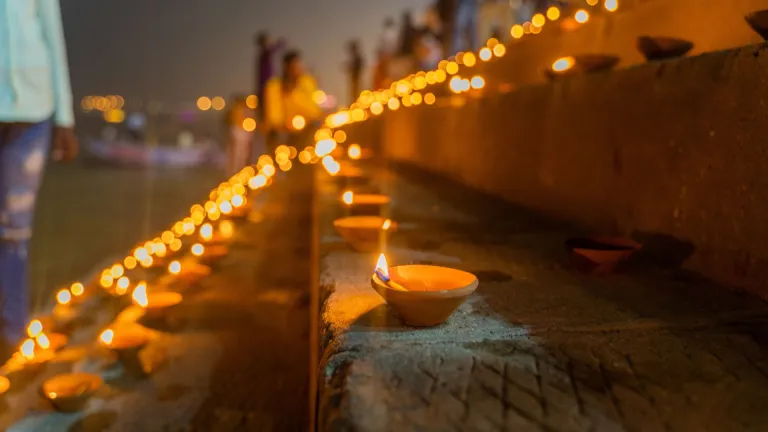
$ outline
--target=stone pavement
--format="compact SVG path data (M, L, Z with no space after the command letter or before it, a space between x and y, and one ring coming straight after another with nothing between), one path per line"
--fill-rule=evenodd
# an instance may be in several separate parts
M661 266L641 255L617 274L600 277L582 275L572 269L562 241L580 232L577 228L547 220L467 190L449 180L429 178L399 168L400 174L375 171L374 185L393 196L392 218L401 224L386 249L390 265L420 262L458 267L479 275L479 289L443 326L416 330L403 325L370 287L369 279L378 255L351 252L332 229L332 218L340 214L338 198L344 188L327 181L318 183L325 217L321 222L321 267L322 329L319 430L328 431L704 431L765 430L768 423L768 357L764 348L768 335L768 306L757 298L729 291L697 276Z
M142 354L145 364L154 370L146 379L129 379L121 376L119 368L110 367L96 345L97 336L112 321L119 309L100 304L93 318L74 332L70 345L41 371L30 376L26 384L12 380L12 390L4 399L6 406L0 413L0 430L15 431L259 431L266 430L295 431L306 430L308 424L309 340L308 300L312 178L310 168L297 167L288 176L282 176L256 198L254 211L248 221L237 222L235 240L230 246L230 254L217 264L210 275L193 284L184 283L167 275L149 278L149 289L163 287L184 294L184 302L168 317L173 326L152 326L154 337ZM64 414L54 412L39 398L38 389L43 380L55 373L70 370L100 373L107 383L80 413ZM131 321L134 309L131 305L118 316L117 321Z

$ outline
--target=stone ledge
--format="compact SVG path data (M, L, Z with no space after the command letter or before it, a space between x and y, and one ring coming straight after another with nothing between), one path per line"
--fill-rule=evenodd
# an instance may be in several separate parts
M392 263L417 261L454 266L479 274L480 288L445 324L428 330L405 327L370 287L369 279L377 255L352 253L333 232L331 221L339 212L337 199L342 191L327 180L319 181L321 205L321 299L321 353L318 429L359 431L448 430L637 430L697 430L706 427L722 430L744 430L768 420L765 410L749 402L767 397L768 360L751 334L762 334L768 306L752 297L728 292L699 278L664 272L642 265L599 279L572 272L561 246L571 228L554 225L447 182L426 183L385 173L376 182L393 197L393 218L402 224L386 251ZM742 330L723 325L738 322Z

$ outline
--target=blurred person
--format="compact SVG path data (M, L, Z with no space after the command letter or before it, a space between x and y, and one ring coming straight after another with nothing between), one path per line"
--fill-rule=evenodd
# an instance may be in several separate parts
M443 46L443 57L447 57L455 53L451 52L453 40L453 33L457 0L436 0L435 9L439 18L441 25L440 39Z
M1 362L7 360L25 335L25 329L29 321L28 252L37 194L40 186L48 153L51 148L55 160L64 161L73 159L77 155L78 143L74 130L74 118L65 40L62 25L59 0L25 0L21 1L4 1L0 13L0 68L3 78L0 82L0 285L2 329Z
M274 76L274 55L284 47L284 40L280 39L273 42L266 32L261 32L256 36L257 54L257 62L256 69L257 73L256 82L256 94L261 102L264 99L264 90L268 81ZM260 103L257 108L260 114L263 114L264 104Z
M252 131L248 131L244 126L247 119L253 118L255 113L247 106L245 95L236 95L226 114L227 134L227 175L234 175L250 163L251 149Z
M453 33L453 37L452 54L476 49L478 44L477 27L478 5L478 0L457 0Z
M413 55L414 45L416 34L416 30L414 26L412 16L410 11L404 11L402 17L399 41L399 54L405 56Z
M389 68L392 56L390 53L379 50L377 62L373 72L373 76L372 80L374 89L381 89L388 88L393 80L390 79Z
M350 59L347 65L347 72L349 80L350 104L355 102L359 96L361 91L361 83L364 66L364 60L362 56L358 41L352 40L348 46Z
M144 133L146 125L146 117L143 113L139 112L133 112L128 115L126 121L126 126L132 139L137 142L143 141L144 137Z
M385 20L382 33L379 39L379 45L378 49L380 53L387 54L391 56L397 54L398 50L398 44L399 36L395 21L393 18L389 17Z
M421 70L429 70L437 68L438 64L442 59L442 46L436 35L431 31L425 28L418 31L416 40L415 53L418 64L418 68Z
M297 116L302 116L305 120L307 130L311 124L319 121L323 113L322 108L313 100L313 95L317 88L317 84L314 78L306 72L300 54L295 51L290 51L283 56L283 75L269 80L265 89L265 128L267 132L267 146L270 153L274 151L282 134L303 135L295 130L292 121Z

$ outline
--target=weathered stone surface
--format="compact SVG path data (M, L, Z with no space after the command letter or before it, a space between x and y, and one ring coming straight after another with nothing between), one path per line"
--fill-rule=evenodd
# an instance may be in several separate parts
M768 208L762 198L768 194L768 179L763 172L768 160L764 137L768 108L763 95L768 94L768 57L765 45L753 45L674 61L649 63L602 74L575 77L549 85L524 86L509 94L491 93L481 98L465 98L463 106L421 106L393 112L373 121L379 126L364 124L349 129L351 139L377 142L391 159L432 171L551 217L578 223L588 232L634 234L663 265L675 267L684 262L686 267L727 285L741 287L768 297L768 244L757 240L768 236Z
M611 276L588 277L573 271L561 246L571 230L451 183L426 177L384 174L376 179L393 199L392 216L401 226L385 249L391 264L424 261L461 268L481 275L478 291L443 326L417 330L403 325L370 288L369 280L377 255L352 253L332 231L331 218L338 213L337 200L343 189L322 182L322 281L329 291L322 310L323 348L320 430L382 431L411 430L613 431L618 430L749 430L768 420L766 376L763 372L767 358L759 347L764 334L762 320L768 313L768 305L755 298L638 262ZM433 242L424 251L425 238ZM680 290L696 297L681 296Z

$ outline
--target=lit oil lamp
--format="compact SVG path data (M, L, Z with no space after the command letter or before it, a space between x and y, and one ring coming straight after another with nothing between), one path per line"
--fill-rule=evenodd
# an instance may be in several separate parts
M146 317L151 319L163 317L167 311L180 304L183 298L181 294L173 292L159 292L148 294L146 283L142 282L137 285L132 294L132 299L134 304L141 307L144 311Z
M370 283L374 289L402 319L406 324L417 327L428 327L437 325L445 321L476 289L479 283L476 276L470 273L455 269L429 265L413 265L395 266L389 269L385 255L381 254L378 260Z
M148 332L144 329L140 327L136 328L105 329L99 337L99 341L100 345L110 350L118 359L127 373L134 376L140 376L145 374L145 370L141 361L140 354L141 350L147 345L150 339Z
M82 410L87 402L93 395L103 384L103 379L97 375L84 373L59 374L47 380L42 384L41 391L42 396L46 399L54 406L56 410L63 412L74 412Z
M209 265L227 255L228 251L227 247L223 245L213 245L205 246L199 243L197 243L191 247L190 252L202 263Z
M386 207L390 202L390 197L382 194L356 194L351 191L345 191L342 196L342 201L345 205L349 214L354 215L380 215L384 207Z
M388 239L389 234L397 229L397 224L389 219L379 216L351 216L334 220L334 226L337 231L352 248L359 252L370 252L381 249L382 243Z

